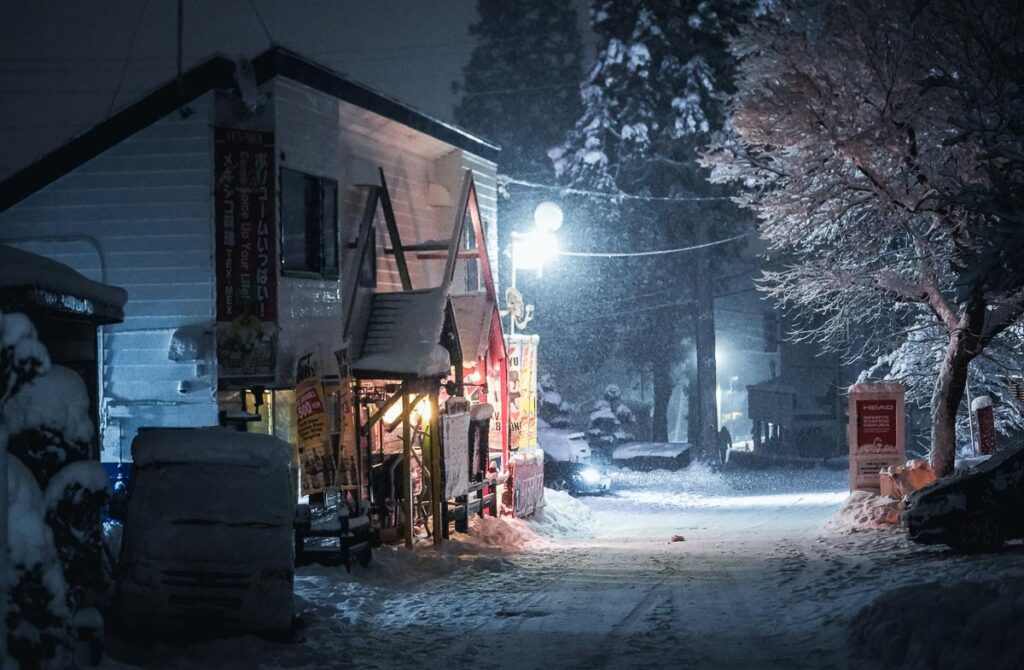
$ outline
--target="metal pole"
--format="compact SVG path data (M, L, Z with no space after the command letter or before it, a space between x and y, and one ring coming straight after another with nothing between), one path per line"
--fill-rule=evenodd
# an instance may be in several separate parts
M442 439L440 427L441 423L439 413L438 393L434 392L430 396L431 413L430 432L431 460L431 487L433 525L433 543L437 545L441 544L443 531L445 523L444 517L446 505L446 501L442 499L442 480L443 476L442 469Z
M413 549L413 527L415 518L412 488L411 484L412 464L412 449L410 427L410 412L407 382L403 382L400 389L402 396L402 417L403 471L403 488L405 523L404 532L405 546L409 549Z
M511 273L511 288L517 291L517 267L516 260L515 247L514 242L511 248L512 271ZM515 315L510 311L509 316L510 320L509 329L509 335L515 335Z

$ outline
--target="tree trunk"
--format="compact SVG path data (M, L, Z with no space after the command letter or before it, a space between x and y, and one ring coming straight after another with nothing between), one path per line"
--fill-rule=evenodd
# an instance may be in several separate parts
M653 405L652 428L652 440L656 442L668 442L668 407L673 389L670 360L662 359L654 362L653 367Z
M716 394L717 381L714 307L710 257L706 254L701 254L698 258L696 266L696 299L697 321L696 328L697 400L699 428L697 450L703 460L710 462L715 460L718 425L718 410Z
M695 447L699 442L699 408L696 377L695 369L687 372L687 387L686 391L687 401L687 442Z
M953 473L956 453L956 424L957 414L965 392L970 361L976 356L979 350L980 333L984 322L985 305L979 301L974 301L967 306L958 326L951 334L941 366L938 373L931 401L931 415L932 421L930 462L939 478Z

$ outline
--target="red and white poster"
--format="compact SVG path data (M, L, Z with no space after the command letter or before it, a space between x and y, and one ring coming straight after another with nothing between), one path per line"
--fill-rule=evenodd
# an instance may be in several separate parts
M275 371L277 304L277 258L275 205L274 136L272 132L240 129L214 128L215 193L215 252L218 366L221 378L243 381L265 381L274 379Z
M884 467L901 465L905 462L904 443L904 389L899 383L858 383L849 388L849 427L850 489L880 492L879 471Z

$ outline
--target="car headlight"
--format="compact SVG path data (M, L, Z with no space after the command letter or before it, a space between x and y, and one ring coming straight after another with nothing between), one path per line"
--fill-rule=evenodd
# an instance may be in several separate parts
M595 484L599 482L601 478L601 473L595 468L589 467L584 469L580 472L580 476L583 481L588 484Z

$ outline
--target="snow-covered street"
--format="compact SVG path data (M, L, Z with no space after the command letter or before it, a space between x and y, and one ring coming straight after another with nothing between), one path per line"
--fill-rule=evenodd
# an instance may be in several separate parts
M546 519L532 524L498 519L475 525L473 536L446 544L445 551L381 549L369 570L317 567L300 570L296 589L302 641L285 643L253 637L140 647L109 639L107 668L146 667L314 668L333 665L371 668L492 666L521 668L780 667L887 667L855 656L866 649L852 638L852 619L886 589L948 576L952 580L983 580L998 569L1000 576L1024 574L1024 552L1017 545L993 557L955 556L943 548L927 549L910 545L899 532L878 531L844 534L825 527L845 497L845 472L823 470L714 473L694 467L677 473L617 473L614 495L577 500L551 491ZM905 653L888 642L870 654ZM912 603L900 616L914 618Z

